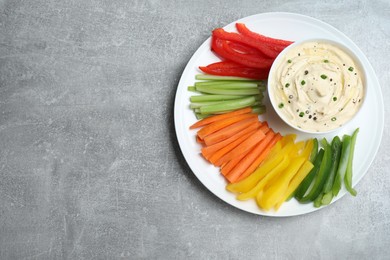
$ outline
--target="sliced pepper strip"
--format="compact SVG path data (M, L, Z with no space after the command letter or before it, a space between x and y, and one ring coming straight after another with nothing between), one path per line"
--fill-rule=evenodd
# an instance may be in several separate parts
M258 69L244 66L244 65L231 61L224 61L213 63L206 66L200 66L199 68L205 73L213 75L226 76L232 76L249 78L254 79L264 80L268 78L269 69Z
M234 56L237 60L235 61L243 64L246 63L248 67L261 68L270 68L273 62L273 59L272 59L257 55L249 54L242 53L235 50L228 45L228 41L226 41L220 40L222 47L227 54L231 57Z
M342 143L339 137L335 136L332 141L331 145L332 153L332 157L331 162L332 160L332 165L330 173L328 178L324 186L323 192L326 193L330 191L332 189L335 178L340 160L341 155Z
M317 175L314 181L314 183L311 189L308 194L303 197L300 201L300 202L305 203L312 201L314 201L321 193L326 180L331 168L331 162L332 164L331 157L332 153L331 146L327 144L324 148L324 155Z
M241 52L239 53L254 55L263 56L263 53L257 49L249 46L245 44L239 42L233 41L228 41L226 42L229 46L230 47L236 51Z
M239 32L244 35L261 42L266 43L273 45L282 45L280 46L286 47L294 42L290 41L289 41L278 39L265 36L258 33L256 33L248 29L245 24L241 23L236 23L236 27Z
M310 186L314 179L317 175L320 168L321 163L323 158L324 152L325 151L321 148L316 157L313 163L314 165L313 169L309 172L309 173L304 179L298 187L295 192L295 196L294 197L299 201L302 199Z
M323 190L314 201L314 205L315 207L319 207L323 205L329 205L333 198L333 194L332 189L336 174L340 160L341 153L342 143L339 137L335 136L330 144L325 140L327 139L323 139L323 143L326 145L330 145L332 153L331 157L331 161L332 165L329 173L324 185Z
M268 210L277 204L279 200L283 199L283 195L286 193L290 181L295 175L306 160L304 157L297 157L292 159L290 164L286 170L279 175L277 180L270 185L264 192L261 197L258 201L258 204L264 209Z
M213 30L212 34L213 36L224 40L238 42L244 44L245 44L258 50L266 57L274 59L280 52L274 50L262 42L253 39L244 35L232 32L228 32L221 28L216 28L218 29Z
M356 191L352 186L352 177L353 163L354 151L357 137L358 131L359 133L359 128L357 128L352 135L351 142L351 147L348 160L347 169L345 175L344 182L347 190L352 196L356 196L357 192Z
M258 68L262 68L262 69L271 67L270 66L270 62L268 62L262 63L261 60L257 61L258 62L251 61L246 58L249 56L244 54L231 52L226 51L226 48L222 47L224 46L224 40L220 39L216 37L212 37L212 50L221 57L225 59L233 61L242 65L244 65L248 67Z
M336 197L341 189L342 184L347 168L351 147L351 136L347 135L343 136L342 144L342 148L340 160L338 167L337 172L332 189L333 195Z

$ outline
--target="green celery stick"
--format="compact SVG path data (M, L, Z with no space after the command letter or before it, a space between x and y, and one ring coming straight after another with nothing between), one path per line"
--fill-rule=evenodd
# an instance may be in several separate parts
M211 105L207 106L203 106L199 109L201 114L206 114L220 112L228 111L242 108L246 107L251 106L255 103L255 98L252 96L240 99L225 101L224 101L219 104Z
M260 94L260 91L257 89L220 89L211 87L203 86L196 86L196 90L203 93L215 94L232 95L251 95Z
M205 106L218 104L224 101L210 101L208 102L193 102L190 104L190 108L192 109L196 108L200 108L201 106Z
M221 101L243 98L247 96L237 95L220 95L204 94L206 95L201 95L191 96L190 99L191 102L202 102L217 101ZM260 97L259 98L260 100Z

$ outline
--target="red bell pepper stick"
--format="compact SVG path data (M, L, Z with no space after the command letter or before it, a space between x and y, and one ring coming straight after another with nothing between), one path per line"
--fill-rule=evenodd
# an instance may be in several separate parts
M248 29L245 24L241 23L236 23L236 27L239 33L241 33L241 34L251 38L252 39L265 43L267 43L271 45L280 45L284 47L286 47L294 42L290 41L289 41L278 39L265 36L258 33L256 33Z
M258 56L243 54L235 51L228 46L225 41L216 37L212 37L212 50L213 50L220 56L225 59L233 61L246 66L248 67L264 69L269 69L272 64L273 60L265 58Z
M219 62L213 63L206 66L199 66L200 69L207 74L223 76L232 76L243 77L247 78L263 80L268 78L269 69L258 69L254 68L246 67L240 64L230 61L223 61Z
M226 42L229 46L230 47L236 51L245 54L249 54L261 56L263 55L263 53L259 51L259 50L244 44L238 42L232 41L226 41Z
M237 42L248 45L249 46L257 49L267 57L272 58L276 58L276 56L280 53L274 50L273 50L268 46L262 42L253 39L244 35L232 32L227 32L223 29L222 28L218 28L214 30L213 29L212 35L219 38L224 40Z

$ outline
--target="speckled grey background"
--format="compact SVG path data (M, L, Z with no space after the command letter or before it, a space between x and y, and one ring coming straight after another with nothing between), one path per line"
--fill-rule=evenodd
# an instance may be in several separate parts
M210 193L192 174L178 147L173 124L173 101L179 78L191 56L213 29L252 14L274 11L296 12L320 19L341 30L360 47L372 64L382 87L385 104L390 103L390 5L388 1L339 0L321 1L302 0L296 1L221 1L125 1L99 0L77 1L41 0L37 1L3 0L0 4L0 259L296 259L388 259L390 252L390 142L386 126L379 152L369 172L357 186L358 197L346 196L330 207L307 215L289 218L268 218L249 214L229 206ZM390 122L386 117L385 125L389 126ZM390 115L387 104L385 113Z

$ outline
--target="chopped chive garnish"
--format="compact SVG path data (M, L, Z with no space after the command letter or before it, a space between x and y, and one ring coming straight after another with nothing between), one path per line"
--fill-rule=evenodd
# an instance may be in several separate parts
M286 62L291 63L292 61L290 59Z
M322 74L321 77L322 79L326 79L328 77L324 74Z
M280 103L278 106L279 108L283 108L284 107L284 103Z
M332 121L336 121L336 117L332 117L331 120Z
M322 61L325 63L328 63L330 61L326 59Z
M349 67L348 70L352 72L354 69L353 67Z
M305 85L306 82L303 80L301 81L301 85Z
M304 116L304 112L300 112L299 115L299 117L303 117Z
M291 85L288 83L286 83L285 86L287 88Z
M333 101L337 101L337 97L333 97Z

